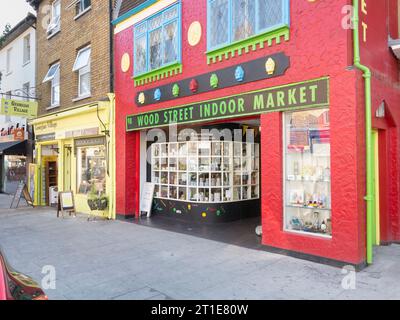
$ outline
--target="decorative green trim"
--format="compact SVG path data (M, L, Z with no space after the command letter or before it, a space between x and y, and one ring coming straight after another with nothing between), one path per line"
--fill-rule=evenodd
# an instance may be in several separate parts
M266 41L268 46L272 46L274 39L276 44L280 44L283 37L284 41L289 41L290 35L289 28L286 24L271 31L266 32L243 40L237 41L233 43L218 49L207 52L207 63L211 64L224 59L229 59L229 53L232 59L236 54L240 56L244 53L248 53L251 51L249 50L256 51L258 46L259 50L260 49L264 48Z
M138 86L143 85L157 81L163 79L182 73L182 64L180 63L174 63L169 65L168 65L137 76L133 77L135 83L135 87Z

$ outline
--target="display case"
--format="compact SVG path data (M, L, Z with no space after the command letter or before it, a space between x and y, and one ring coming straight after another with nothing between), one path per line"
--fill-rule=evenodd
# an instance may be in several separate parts
M203 203L218 203L259 199L259 145L254 143L211 141L189 141L187 142L157 143L152 144L152 175L151 180L155 185L155 198L160 198Z
M189 141L185 142L155 143L151 145L151 180L155 185L155 190L153 211L184 220L200 220L208 223L232 221L247 217L260 215L260 207L259 164L260 158L259 144L253 143L214 141Z
M289 113L284 114L285 131L284 136L285 143L284 152L284 178L285 192L284 200L285 230L331 237L332 233L331 218L331 183L329 110L325 109L314 110Z

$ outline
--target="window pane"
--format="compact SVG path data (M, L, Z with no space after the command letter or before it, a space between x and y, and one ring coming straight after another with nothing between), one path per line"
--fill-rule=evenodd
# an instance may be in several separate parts
M163 17L162 15L157 15L156 17L152 18L149 22L149 28L151 29L155 29L161 26L162 25Z
M56 86L52 86L51 97L51 105L59 105L60 101L60 86L58 85L54 85Z
M178 6L174 6L174 7L170 9L164 13L164 21L167 22L177 17L178 17Z
M233 0L233 40L235 41L247 38L250 36L255 34L255 0Z
M178 40L177 36L178 30L178 26L177 21L175 21L165 26L164 31L164 62L165 64L173 62L177 60L178 58Z
M49 68L48 72L45 77L43 81L44 82L50 81L53 80L56 74L59 70L59 63L53 65Z
M145 35L135 40L135 47L135 73L139 74L140 73L147 71L146 59L147 53L147 44L146 37Z
M304 232L327 235L331 236L331 192L330 135L329 110L325 109L318 109L320 110L304 111L285 114L285 229Z
M28 36L24 37L24 44L23 59L23 63L27 63L30 59L30 35L26 35Z
M229 10L229 0L216 0L210 3L210 34L211 38L210 39L210 46L213 47L226 43L229 39L228 40L229 34L228 36L229 16L228 18Z
M162 29L160 28L150 33L150 67L152 70L160 67L162 63L161 50L161 41Z
M135 36L138 36L147 31L147 23L146 22L139 25L135 28Z
M79 96L83 95L88 94L90 93L91 79L90 75L90 71L88 72L83 73L80 75L79 88Z
M258 13L259 17L258 30L261 30L272 27L278 24L283 22L283 0L257 0L259 4L259 9Z
M78 52L73 68L73 71L76 71L87 66L88 65L90 60L91 50L90 48L86 48L88 49L84 49Z
M88 194L89 192L100 193L105 193L106 189L106 170L105 147L102 145L98 146L88 147L82 148L78 148L77 157L78 185L78 193L84 194Z

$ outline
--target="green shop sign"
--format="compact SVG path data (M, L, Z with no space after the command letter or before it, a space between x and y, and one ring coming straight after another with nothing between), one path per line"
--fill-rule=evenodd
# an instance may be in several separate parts
M164 126L175 123L179 124L190 123L221 119L248 116L264 113L281 111L329 106L329 78L318 79L255 91L232 96L175 107L127 116L127 131L131 131Z

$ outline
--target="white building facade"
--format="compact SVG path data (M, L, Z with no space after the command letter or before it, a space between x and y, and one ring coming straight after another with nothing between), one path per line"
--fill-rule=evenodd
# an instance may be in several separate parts
M35 101L36 96L36 18L33 14L28 14L26 18L17 24L7 35L5 39L0 46L0 98L28 101ZM6 115L0 113L0 192L9 193L14 193L19 182L26 181L27 164L32 156L32 140L28 128L26 118Z

